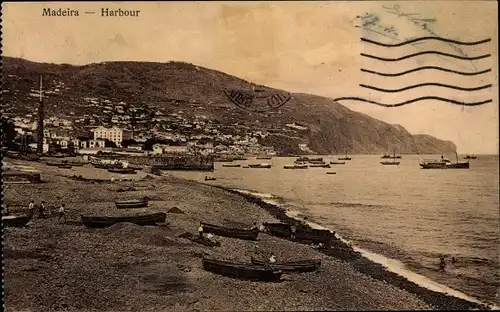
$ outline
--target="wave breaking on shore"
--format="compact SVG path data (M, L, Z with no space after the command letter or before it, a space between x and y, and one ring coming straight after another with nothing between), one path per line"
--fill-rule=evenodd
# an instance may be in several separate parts
M381 266L388 272L406 280L406 281L431 292L442 294L452 300L465 301L470 304L464 304L464 302L457 302L456 305L461 306L470 310L483 309L499 310L499 306L488 304L454 289L434 281L424 276L410 270L401 262L353 245L349 240L344 238L335 231L335 236L345 244L351 247L357 253L367 260L377 265ZM307 224L310 228L318 229L333 230L303 218L301 212L293 210L287 210L285 205L279 203L279 197L266 193L262 193L234 188L218 187L228 191L241 195L264 208L277 210L275 216L282 221L286 221L278 215L283 214L288 219L292 219L299 222ZM394 285L400 288L397 281ZM429 302L430 304L435 305L435 302ZM444 308L443 304L439 304Z

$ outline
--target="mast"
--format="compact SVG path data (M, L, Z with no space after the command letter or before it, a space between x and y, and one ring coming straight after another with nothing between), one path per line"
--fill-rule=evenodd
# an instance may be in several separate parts
M38 155L43 153L43 148L44 126L44 112L43 95L42 86L43 88L42 76L40 76L40 88L39 93L40 91L39 104L38 112L37 141L37 151Z

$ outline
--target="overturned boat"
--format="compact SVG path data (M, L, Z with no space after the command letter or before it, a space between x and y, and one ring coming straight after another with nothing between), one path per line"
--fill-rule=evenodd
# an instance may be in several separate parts
M248 279L262 281L279 281L282 275L282 271L275 269L257 265L241 263L233 263L231 262L204 258L202 262L204 270L230 277L244 279Z
M127 222L132 223L139 225L154 225L165 222L166 218L166 213L160 212L162 213L157 213L149 214L134 216L121 216L117 217L99 216L87 216L81 215L81 218L84 225L89 228L105 228L113 225L119 223Z
M257 229L241 229L225 227L210 224L202 222L203 232L206 233L211 233L215 235L246 240L257 240L258 235L260 231Z
M293 261L277 263L269 264L273 269L289 272L312 272L318 270L321 265L321 260L314 260L313 259L309 260ZM264 266L268 265L268 261L251 257L251 262L255 265Z
M139 208L147 207L148 205L148 200L144 199L134 199L130 200L123 200L115 201L115 206L120 209Z

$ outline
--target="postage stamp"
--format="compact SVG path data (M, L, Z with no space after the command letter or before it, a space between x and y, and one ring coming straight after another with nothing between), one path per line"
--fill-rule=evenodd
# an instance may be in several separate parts
M499 309L500 303L498 44L498 4L494 1L142 1L24 2L6 1L1 5L1 163L3 307L5 311L225 311L442 310Z

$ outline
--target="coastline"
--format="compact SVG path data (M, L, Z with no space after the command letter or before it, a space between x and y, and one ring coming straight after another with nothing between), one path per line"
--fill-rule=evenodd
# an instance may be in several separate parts
M452 310L493 309L494 307L488 304L483 303L476 299L470 298L477 301L477 302L460 298L441 292L435 291L419 285L396 273L388 270L386 267L365 257L358 251L353 250L349 244L342 240L344 248L338 249L322 250L321 252L324 254L346 262L358 271L378 280L383 281L416 295L426 303L438 310ZM301 223L307 227L312 228L308 221L304 222L298 218L295 218L289 215L286 209L278 205L267 202L264 198L257 196L246 190L239 190L222 186L212 185L215 187L223 189L234 194L238 194L253 203L263 208L280 221L295 224Z
M109 181L104 183L74 180L69 177L75 172L88 174L87 178L98 176L102 171L89 167L67 171L32 162L18 161L39 170L46 183L4 186L4 202L11 204L25 206L30 199L43 200L51 207L55 207L61 199L65 201L68 211L68 222L59 223L56 218L34 219L26 228L4 228L4 254L5 306L7 311L51 311L55 310L78 311L94 309L112 311L218 311L241 310L247 311L348 310L427 310L436 306L428 303L414 293L400 287L390 279L377 279L357 269L355 264L374 266L358 255L346 253L331 255L321 253L309 246L261 234L257 241L245 241L219 237L222 246L214 248L206 247L178 237L182 232L195 232L200 221L236 227L248 227L254 222L290 220L285 211L252 197L246 197L234 190L166 175L159 178L142 172L143 179L132 181ZM279 259L322 259L320 271L301 274L284 274L281 283L263 283L237 280L203 271L201 257L211 257L247 263L254 254L265 256L274 252ZM167 213L167 224L158 226L140 226L124 223L100 230L86 229L79 220L81 214L102 214L106 215L168 211L177 206L183 213L179 214ZM144 197L151 198L148 208L124 211L114 208L115 199ZM454 298L446 299L451 303L439 309L457 309L470 306Z

